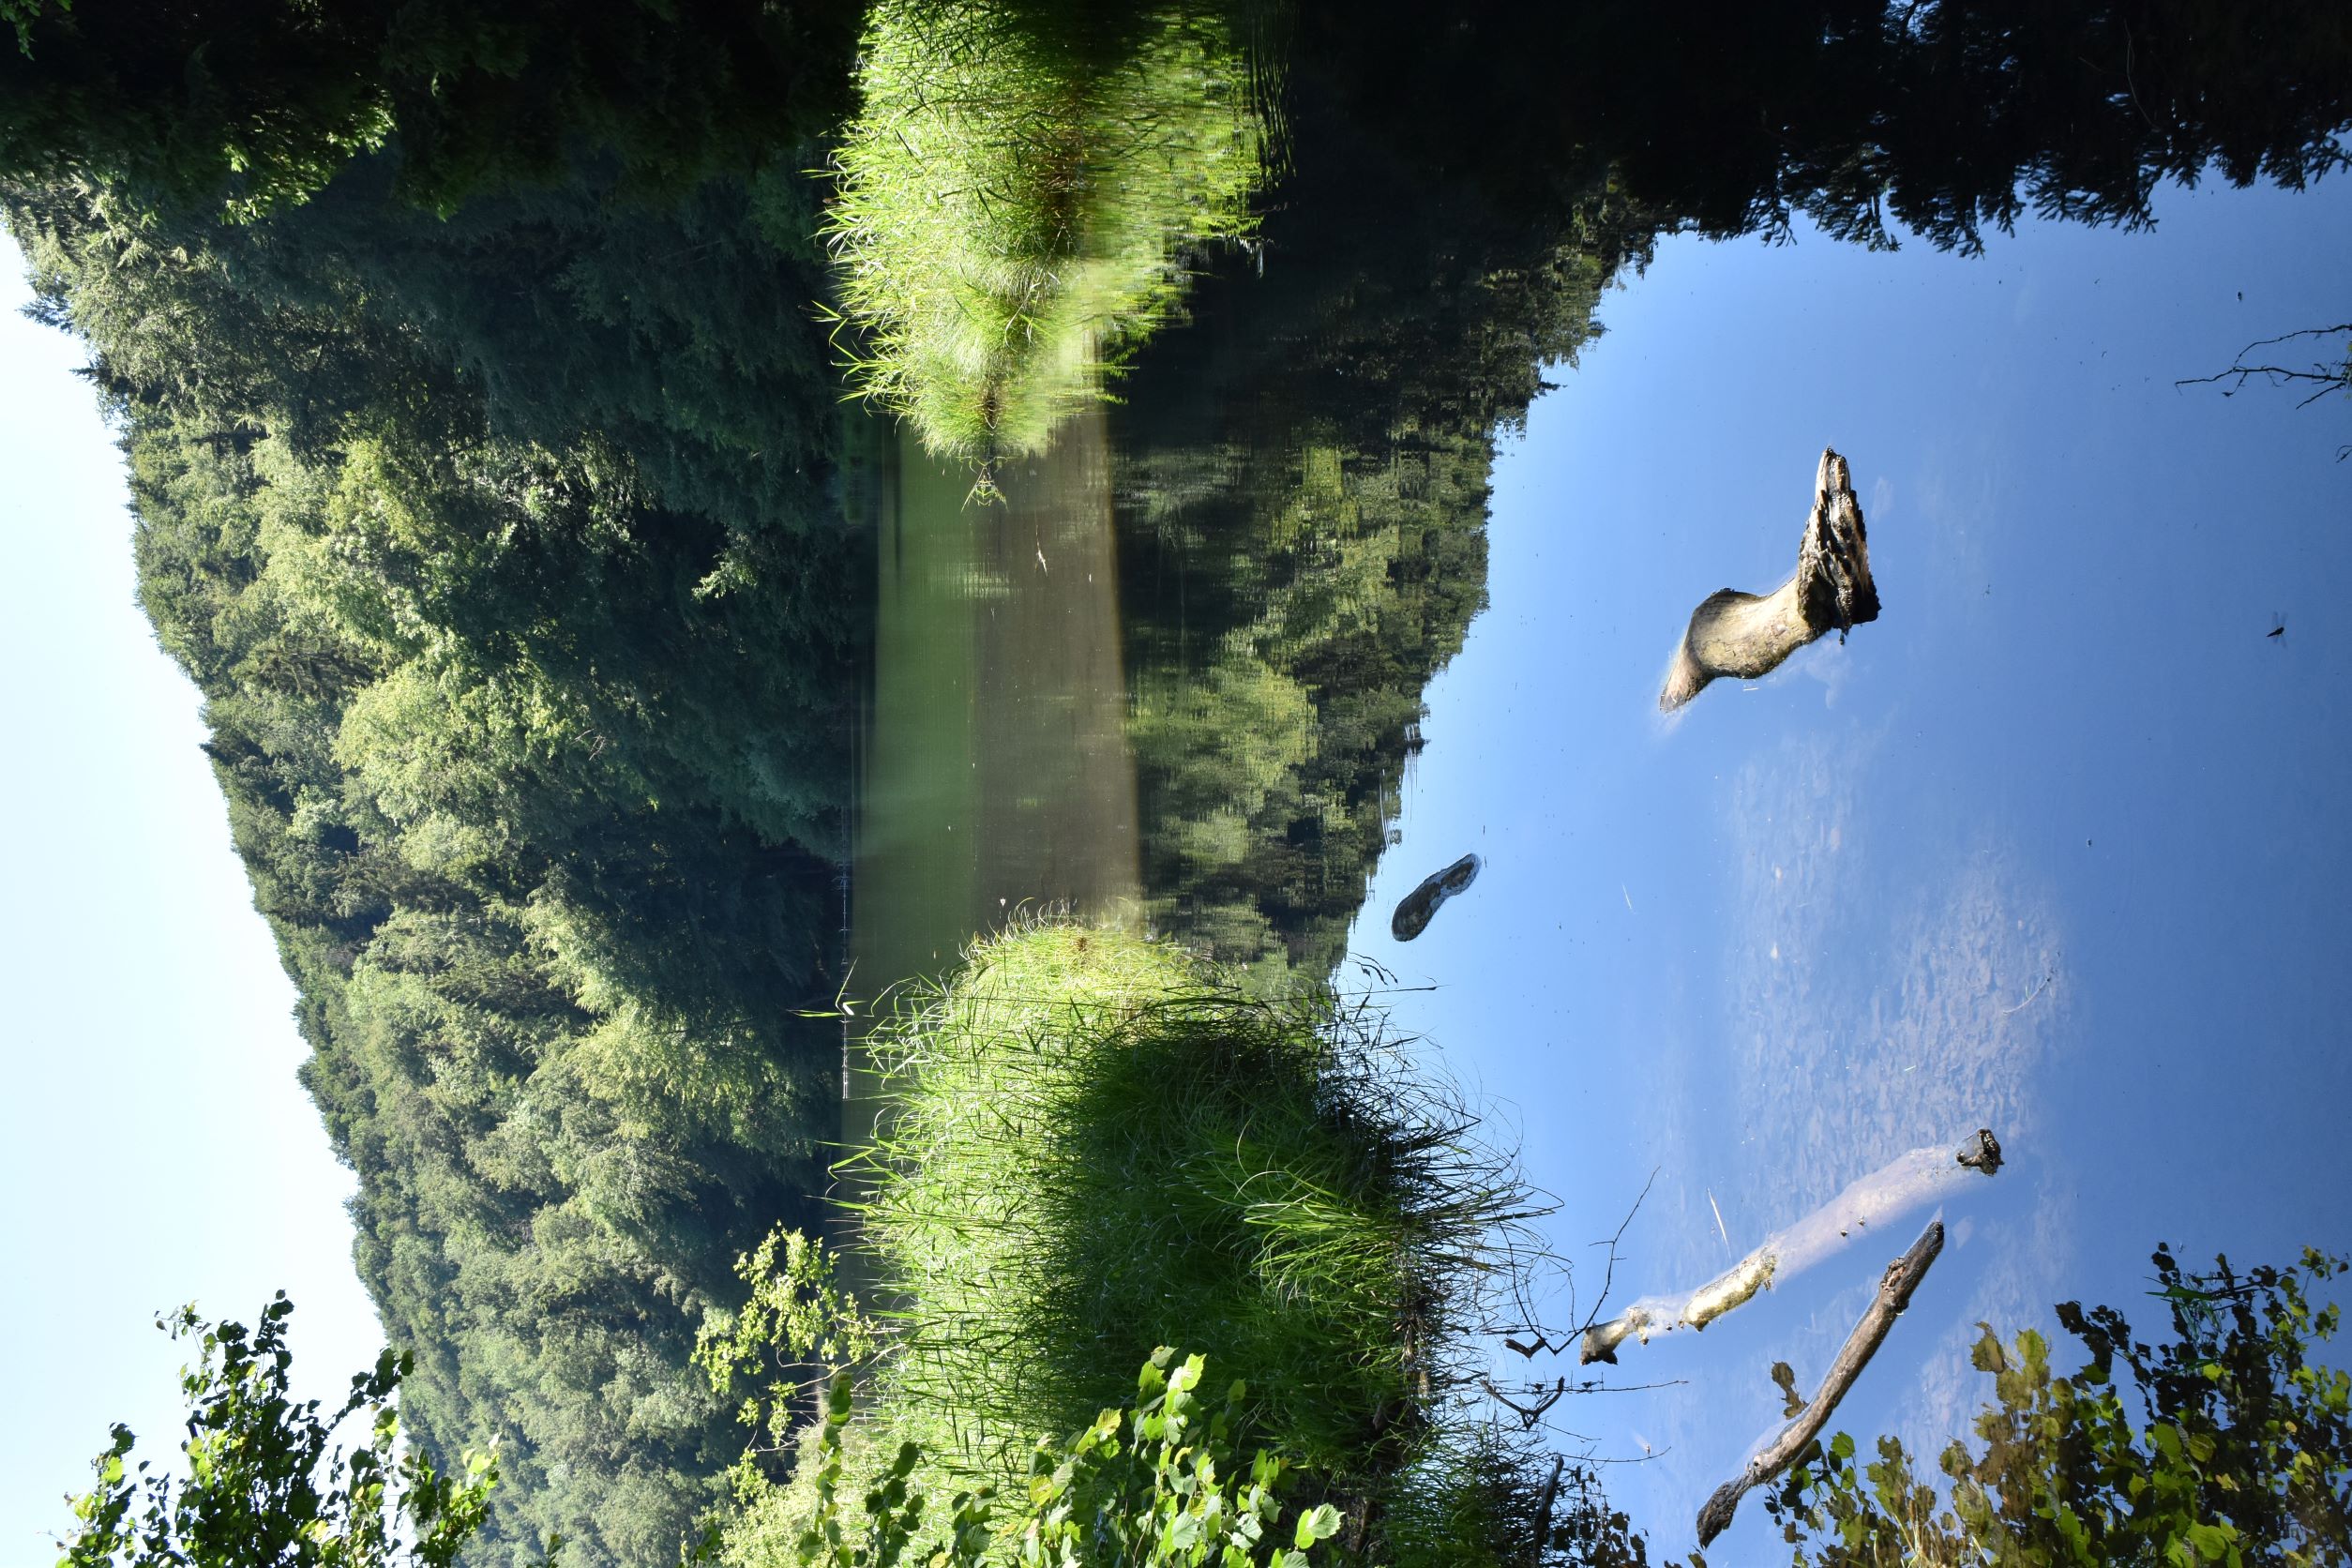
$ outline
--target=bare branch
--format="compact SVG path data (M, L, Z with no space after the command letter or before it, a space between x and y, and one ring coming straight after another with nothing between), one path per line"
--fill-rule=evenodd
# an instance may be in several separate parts
M1703 1548L1728 1526L1745 1492L1775 1477L1797 1460L1816 1440L1839 1404L1883 1343L1895 1318L1900 1316L1945 1243L1941 1221L1933 1221L1907 1252L1888 1266L1872 1304L1842 1347L1813 1400L1745 1465L1739 1476L1720 1486L1701 1509L1697 1518L1698 1542Z
M1851 1184L1828 1203L1770 1237L1727 1270L1696 1289L1671 1295L1643 1297L1613 1319L1586 1327L1579 1353L1580 1364L1615 1363L1618 1349L1630 1338L1644 1344L1656 1335L1685 1327L1699 1330L1769 1289L1834 1253L1869 1229L1954 1195L1966 1182L1968 1170L1993 1176L2004 1161L2000 1144L1989 1129L1980 1129L1955 1148L1930 1146L1908 1152Z
M2246 361L2255 351L2308 338L2352 337L2352 322L2303 329L2251 342L2239 351L2232 366L2216 374L2176 380L2175 386L2232 383L2222 395L2234 396L2253 378L2259 376L2270 384L2314 384L2320 388L2297 405L2304 408L2335 391L2352 391L2352 345L2348 345L2345 359L2340 362L2315 362L2304 369L2265 363L2250 364Z

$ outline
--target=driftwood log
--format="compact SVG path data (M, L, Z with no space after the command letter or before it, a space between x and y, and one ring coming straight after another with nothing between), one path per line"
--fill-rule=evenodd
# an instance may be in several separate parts
M1678 710L1717 677L1757 678L1774 669L1799 648L1835 629L1840 634L1877 618L1881 609L1869 566L1864 519L1852 490L1847 461L1833 450L1824 450L1817 471L1816 498L1803 533L1796 574L1777 590L1761 596L1726 588L1707 597L1694 611L1659 698L1661 711Z
M1995 1175L2003 1161L2001 1146L1990 1129L1979 1129L1956 1149L1934 1145L1909 1152L1851 1184L1828 1203L1771 1237L1715 1279L1682 1294L1641 1298L1614 1319L1586 1330L1579 1349L1579 1364L1615 1363L1617 1350L1629 1337L1645 1344L1653 1336L1683 1327L1701 1329L1782 1278L1791 1277L1847 1245L1875 1225L1883 1225L1926 1204L1942 1201L1968 1182L1970 1172Z
M1900 1316L1943 1246L1944 1231L1941 1221L1933 1221L1907 1252L1888 1266L1872 1303L1837 1354L1813 1400L1744 1465L1740 1474L1718 1488L1701 1508L1696 1520L1700 1546L1708 1545L1728 1526L1744 1493L1784 1472L1815 1442L1840 1403L1884 1341L1895 1319Z

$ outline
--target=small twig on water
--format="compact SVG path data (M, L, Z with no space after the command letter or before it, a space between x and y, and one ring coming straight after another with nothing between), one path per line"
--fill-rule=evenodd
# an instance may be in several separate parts
M2046 974L2038 980L2034 987L2019 1003L2005 1010L2003 1017L2012 1016L2020 1011L2039 995L2055 977Z

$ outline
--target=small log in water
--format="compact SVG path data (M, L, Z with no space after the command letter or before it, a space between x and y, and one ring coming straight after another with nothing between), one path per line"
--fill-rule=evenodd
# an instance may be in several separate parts
M1884 1341L1895 1319L1902 1314L1944 1244L1942 1222L1934 1220L1907 1252L1888 1266L1873 1302L1846 1341L1810 1404L1746 1463L1740 1475L1719 1487L1700 1510L1696 1522L1700 1546L1708 1545L1729 1525L1745 1492L1787 1470L1817 1439L1840 1403Z
M1817 465L1816 498L1804 530L1796 574L1773 593L1759 596L1726 588L1709 596L1694 611L1658 701L1662 712L1681 708L1716 677L1757 678L1774 669L1799 648L1834 629L1840 633L1877 618L1880 606L1869 568L1865 524L1844 457L1826 449Z
M1472 852L1463 856L1439 872L1431 874L1399 902L1392 917L1392 935L1399 942L1410 942L1424 931L1439 907L1471 885L1483 867L1483 858Z
M1586 1330L1579 1351L1579 1364L1615 1363L1617 1350L1629 1337L1646 1344L1652 1336L1684 1327L1701 1329L1782 1278L1793 1276L1844 1247L1873 1226L1884 1224L1927 1203L1941 1201L1965 1184L1970 1172L1994 1175L2003 1162L2001 1146L1990 1129L1980 1129L1957 1149L1933 1145L1909 1152L1848 1185L1834 1199L1768 1239L1721 1275L1692 1291L1639 1299L1616 1318Z

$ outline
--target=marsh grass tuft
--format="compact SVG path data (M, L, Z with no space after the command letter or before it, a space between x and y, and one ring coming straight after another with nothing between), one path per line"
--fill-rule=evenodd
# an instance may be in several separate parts
M1411 1064L1376 1010L1316 988L1266 998L1178 950L1113 932L1048 925L984 943L954 983L914 998L874 1044L890 1086L880 1141L852 1172L865 1188L860 1230L902 1333L878 1380L882 1401L953 1412L959 1445L972 1452L1076 1427L1121 1396L1140 1347L1184 1342L1251 1383L1250 1434L1322 1475L1364 1481L1403 1464L1461 1382L1464 1331L1482 1319L1510 1274L1502 1242L1530 1211L1506 1160L1474 1141L1474 1118Z
M1103 396L1105 371L1172 309L1184 290L1186 256L1250 230L1249 196L1261 179L1268 133L1244 52L1218 13L1170 7L1107 19L1001 0L882 0L870 10L859 58L860 110L846 128L837 156L838 188L825 229L840 269L841 343L857 389L910 420L930 452L979 464L984 494L996 459L1041 452L1063 417Z

